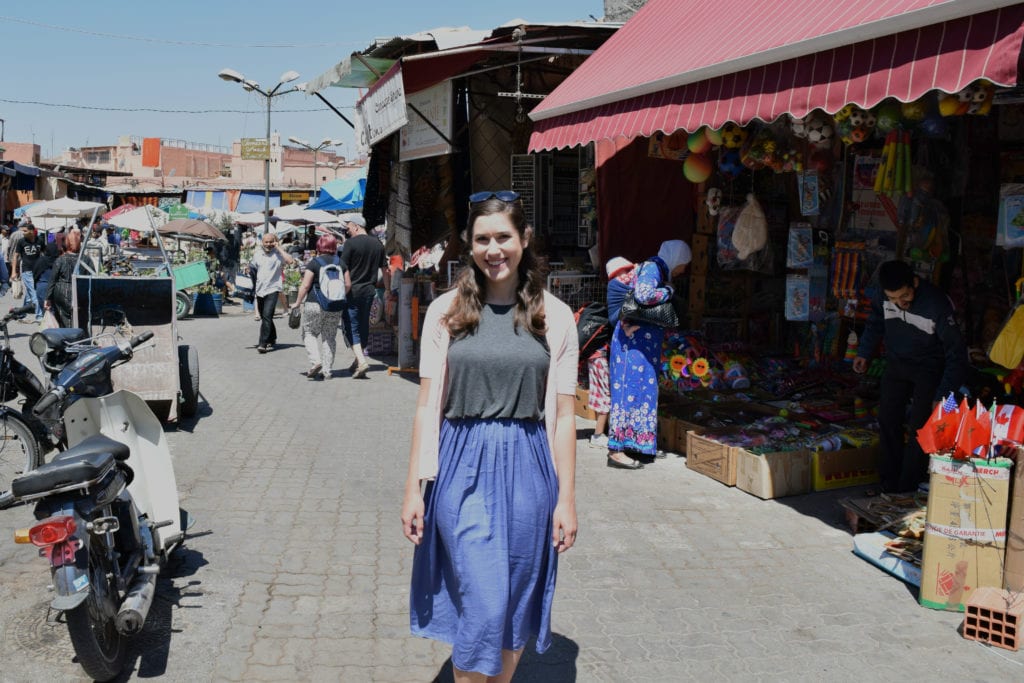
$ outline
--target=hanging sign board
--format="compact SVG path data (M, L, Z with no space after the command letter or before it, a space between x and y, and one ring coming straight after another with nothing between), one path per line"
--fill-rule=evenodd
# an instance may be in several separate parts
M892 198L884 194L876 194L874 190L874 181L880 165L881 159L875 156L862 155L855 157L852 190L852 200L858 207L855 216L855 228L860 231L895 232L897 227L896 206Z
M452 93L451 80L406 96L407 105L415 107L418 112L409 108L406 114L408 122L401 130L400 161L405 161L448 154L452 151L451 146L444 138L452 138ZM444 137L428 124L427 120L443 133Z
M363 124L365 137L371 147L408 123L402 73L397 63L368 93L365 97L356 104L356 111Z
M180 203L176 204L173 204L168 207L169 220L182 219L188 219L190 211L188 206Z
M270 158L270 147L267 138L242 138L240 142L241 152L241 158L245 160L266 160Z

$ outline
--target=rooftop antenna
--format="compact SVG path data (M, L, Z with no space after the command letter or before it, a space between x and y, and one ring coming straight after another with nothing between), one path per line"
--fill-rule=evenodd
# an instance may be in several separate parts
M512 36L518 46L516 70L516 88L514 92L497 92L498 97L511 97L515 99L516 103L516 112L515 119L517 123L521 123L525 122L525 114L522 104L522 99L543 99L546 95L538 94L526 93L522 91L522 74L521 69L523 48L522 43L526 33L524 27L520 26L513 31Z

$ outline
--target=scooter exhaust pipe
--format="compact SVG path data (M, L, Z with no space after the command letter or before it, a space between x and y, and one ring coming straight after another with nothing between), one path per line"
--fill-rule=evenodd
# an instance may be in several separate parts
M115 620L115 625L118 632L124 635L131 636L141 631L155 596L155 589L157 577L155 573L140 574L130 588L119 610Z

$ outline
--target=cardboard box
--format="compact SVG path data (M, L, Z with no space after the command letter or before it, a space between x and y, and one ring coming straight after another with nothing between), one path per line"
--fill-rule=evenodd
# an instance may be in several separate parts
M1024 591L1024 467L1019 467L1014 471L1010 512L1007 528L1007 537L1004 568L1003 587L1012 591ZM1020 463L1024 454L1024 449L1019 449L1016 460Z
M811 454L812 487L815 492L879 482L879 467L880 450L877 446L856 449L843 449L836 451L816 451Z
M803 450L757 454L742 448L733 448L736 471L736 487L763 499L770 499L811 492L811 460L809 451Z
M687 433L686 463L687 467L719 481L729 486L736 486L736 463L732 447L715 441L712 435L704 436L691 431Z
M930 481L922 563L922 577L919 601L924 607L961 612L975 589L982 587L1001 587L1003 579L1002 564L1006 542L1006 524L1012 463L1009 459L956 461L944 456L932 456L930 463Z
M575 414L580 417L591 420L596 420L596 414L592 409L588 407L589 391L577 386L575 400Z

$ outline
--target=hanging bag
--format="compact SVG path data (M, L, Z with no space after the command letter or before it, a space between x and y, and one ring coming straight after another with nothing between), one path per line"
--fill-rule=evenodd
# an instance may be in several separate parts
M290 309L289 308L288 317L288 325L290 329L298 329L301 323L302 309L301 305Z
M638 302L635 297L634 291L630 290L623 301L620 311L620 320L629 323L647 325L664 328L678 328L680 321L674 305L672 299L653 305L645 305Z

